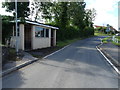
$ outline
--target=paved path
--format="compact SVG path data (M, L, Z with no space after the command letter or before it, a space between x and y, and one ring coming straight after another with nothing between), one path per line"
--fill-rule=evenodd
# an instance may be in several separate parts
M111 43L106 43L108 44L104 44L100 47L108 54L115 60L120 63L120 54L119 56L120 52L119 50L120 48L119 47L114 45Z
M2 67L2 71L5 71L12 68L24 63L30 61L37 59L38 58L33 57L31 54L24 52L23 51L24 57L23 56L22 60L18 61L10 61L7 63Z
M3 88L118 88L118 76L116 72L113 69L106 61L102 55L95 49L96 45L100 43L100 42L99 38L103 38L101 37L93 37L87 39L81 40L73 44L59 52L51 56L50 56L44 60L40 60L28 66L8 75L3 78Z

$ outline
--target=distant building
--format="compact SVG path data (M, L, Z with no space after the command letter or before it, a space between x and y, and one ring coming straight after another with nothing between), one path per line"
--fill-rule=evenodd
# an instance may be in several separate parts
M97 28L103 27L102 28L106 26L94 25L95 30Z
M109 31L112 31L114 33L120 32L114 28L115 27L109 26ZM94 26L95 30L97 28L101 28L99 27L104 28L105 28L105 26L95 25ZM106 27L108 30L107 26Z

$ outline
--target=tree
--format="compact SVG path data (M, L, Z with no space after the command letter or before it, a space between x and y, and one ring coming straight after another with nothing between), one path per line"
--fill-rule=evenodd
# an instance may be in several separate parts
M68 7L67 4L69 3L65 2L57 2L59 3L53 2L42 2L41 4L42 8L41 9L42 13L42 17L48 21L49 21L49 24L51 22L57 24L55 25L59 26L60 30L57 32L60 34L57 36L61 38L62 41L65 37L64 29L65 30L67 30L68 20L68 12L67 14L68 9L67 11ZM52 21L53 20L55 21Z
M84 2L55 2L57 1L51 2L38 2L38 0L34 0L32 4L32 12L30 13L35 13L35 19L33 20L37 21L35 20L40 20L39 16L40 17L41 17L46 20L47 23L58 26L60 29L61 30L57 30L57 39L62 40L69 39L70 37L73 38L77 36L84 36L85 34L83 33L87 33L86 35L90 35L92 34L88 34L91 32L92 32L93 35L93 27L92 26L94 18L94 12L96 11L92 10L88 10L88 13L85 9L86 3ZM90 32L88 33L86 31ZM88 31L89 29L90 31Z
M85 12L85 18L84 19L86 26L91 27L93 27L93 22L95 19L96 15L96 11L93 7L93 9L87 9Z
M71 16L70 15L72 23L72 24L78 27L80 31L81 30L85 28L84 19L85 13L85 9L86 3L84 2L71 2L69 8L70 6L70 12L69 12Z
M9 21L13 20L14 17L10 16L2 16L2 44L5 44L5 39L11 38L10 37L10 36L12 33L12 25Z
M40 19L44 19L43 18L47 20L45 21L53 19L52 18L52 14L53 10L50 8L53 7L54 4L51 2L39 2L39 0L33 0L32 4L31 5L31 10L30 14L31 12L31 17L35 19L34 20L34 21L38 21L39 20L40 22ZM34 16L35 17L33 17L33 16Z
M26 16L27 18L30 14L30 10L28 6L29 6L29 2L17 2L18 7L17 10L18 18L21 19L25 19ZM4 9L5 7L7 12L12 12L14 16L15 14L15 2L4 2L3 1L2 6Z

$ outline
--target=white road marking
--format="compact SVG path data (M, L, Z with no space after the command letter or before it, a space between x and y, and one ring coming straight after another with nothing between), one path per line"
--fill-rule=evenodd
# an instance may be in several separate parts
M113 65L109 59L104 55L100 49L96 46L97 49L107 61L114 69L119 75L120 73L120 72L117 67Z
M64 47L48 55L42 58L44 59L56 53L61 51L71 45L68 45Z

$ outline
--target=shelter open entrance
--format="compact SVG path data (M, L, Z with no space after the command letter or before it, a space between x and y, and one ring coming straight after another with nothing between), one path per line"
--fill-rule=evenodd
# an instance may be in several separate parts
M31 41L31 25L26 24L25 26L24 35L24 46L25 50L29 50L33 48L30 46L32 46L31 43L32 39Z
M54 29L51 29L51 46L55 46L56 44L56 34Z
M52 46L56 46L56 30L59 28L48 25L43 24L36 22L26 20L25 23L22 23L19 19L18 21L19 33L18 39L17 39L19 44L18 48L22 50L28 50L37 49L50 47ZM14 34L14 24L13 26L13 34L10 41L10 46L14 48L15 48L16 44L15 45L16 39L16 38Z

